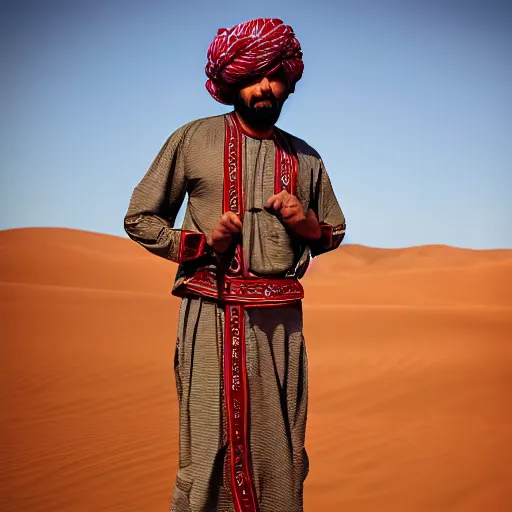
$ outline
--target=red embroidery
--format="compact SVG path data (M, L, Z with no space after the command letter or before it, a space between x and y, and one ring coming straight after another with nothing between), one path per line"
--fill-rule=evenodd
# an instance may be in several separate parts
M225 391L228 416L228 434L230 443L229 450L233 500L236 512L257 512L258 508L251 475L248 427L249 401L245 353L244 318L245 306L260 307L267 305L275 305L303 299L303 289L298 280L288 279L277 280L259 279L250 276L244 264L242 248L238 244L231 268L230 275L226 276L221 300L225 303L224 364ZM235 113L233 113L225 118L226 124L225 158L223 203L224 211L233 211L243 220L244 203L243 198L242 129ZM274 137L276 149L275 193L286 190L294 195L296 185L297 161L283 136L278 132ZM218 294L215 277L207 278L204 274L200 286L210 294Z
M182 230L180 236L180 240L178 260L181 263L199 257L205 253L206 239L205 235L202 233L184 230Z
M296 195L296 184L298 163L296 157L292 152L290 147L280 132L277 129L274 138L276 145L275 173L274 188L274 193L277 194L286 189L291 195Z
M250 400L247 381L244 326L245 307L258 307L277 306L302 300L304 295L302 286L296 278L269 279L253 276L244 265L242 248L239 243L229 269L221 281L215 272L205 268L196 270L193 276L184 277L180 285L173 293L178 296L198 295L211 298L223 305L225 312L225 324L223 350L224 389L227 413L227 425L229 444L228 454L233 496L233 503L236 512L258 512L258 505L252 478L248 426L248 420ZM234 113L225 117L224 180L223 195L223 211L233 211L242 221L244 210L242 151L243 136L241 126ZM284 136L277 129L273 139L276 146L275 194L285 190L296 195L298 160ZM180 261L196 257L204 251L206 244L205 235L183 231L180 240Z
M258 510L250 470L250 451L248 447L248 391L246 367L244 320L244 308L240 305L228 305L225 310L224 371L224 384L227 404L230 451L231 473L235 510L239 511L250 512Z
M187 278L181 287L182 291L177 293L182 296L193 294L209 297L227 304L242 304L248 307L265 307L276 306L297 301L303 299L304 293L301 283L296 278L288 278L274 279L251 277L239 277L225 276L222 289L219 294L217 277L214 272L204 269L198 269L191 278Z

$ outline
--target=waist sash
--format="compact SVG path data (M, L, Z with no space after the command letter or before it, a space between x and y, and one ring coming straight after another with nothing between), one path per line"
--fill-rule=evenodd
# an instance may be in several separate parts
M296 278L261 278L250 274L245 264L241 245L237 245L232 262L225 274L220 276L210 269L200 269L182 283L180 295L198 295L218 301L225 310L223 349L224 392L227 413L228 437L228 452L234 512L258 512L259 508L253 483L248 430L249 403L248 382L246 368L245 332L245 308L277 306L300 301L304 295L302 286ZM244 209L242 153L242 128L236 114L232 113L225 117L225 143L224 168L223 211L233 211L242 221ZM283 189L295 195L297 168L297 159L284 138L276 129L274 137L276 149L274 191L277 195Z
M181 286L182 290L181 295L194 295L206 297L225 304L239 304L248 307L265 307L282 305L302 299L304 295L302 286L296 278L260 278L255 276L243 277L225 275L218 278L215 272L205 269L198 269L192 277L185 280Z

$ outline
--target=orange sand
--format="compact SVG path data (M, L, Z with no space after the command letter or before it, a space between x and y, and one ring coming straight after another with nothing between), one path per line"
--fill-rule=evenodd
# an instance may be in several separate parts
M304 308L310 370L310 399L307 445L311 466L305 489L306 512L505 512L512 509L511 395L512 391L512 250L478 251L442 246L428 246L389 250L348 245L315 260L303 283L306 291ZM152 255L128 239L72 230L37 228L0 231L0 290L1 388L2 393L0 511L161 512L168 510L177 462L177 407L173 366L173 357L179 300L169 295L176 265Z

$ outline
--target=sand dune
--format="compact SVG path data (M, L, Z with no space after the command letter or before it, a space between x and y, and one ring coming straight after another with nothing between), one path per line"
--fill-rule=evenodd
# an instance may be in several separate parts
M310 399L307 445L312 468L305 487L306 511L383 512L498 512L512 510L512 465L510 396L512 387L512 250L479 251L442 246L382 249L350 245L316 259L304 280L306 295L304 309L310 371ZM94 233L63 229L33 228L0 232L0 289L1 387L2 393L0 511L155 512L168 510L177 459L177 410L172 363L179 301L169 294L176 266L143 250L130 240Z

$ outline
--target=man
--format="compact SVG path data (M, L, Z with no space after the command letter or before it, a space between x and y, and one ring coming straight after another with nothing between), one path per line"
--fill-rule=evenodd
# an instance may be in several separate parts
M345 233L345 221L319 154L305 142L275 127L281 108L303 73L302 51L291 27L277 19L256 19L228 29L219 30L208 51L206 88L215 100L235 107L229 114L194 120L172 133L134 191L125 218L125 230L132 239L155 254L179 264L172 294L182 297L174 362L179 406L179 462L170 511L298 512L303 510L303 486L309 467L305 444L308 391L307 357L303 334L302 307L303 290L299 282L311 258L339 247ZM188 201L182 229L174 229L175 218L188 192Z

